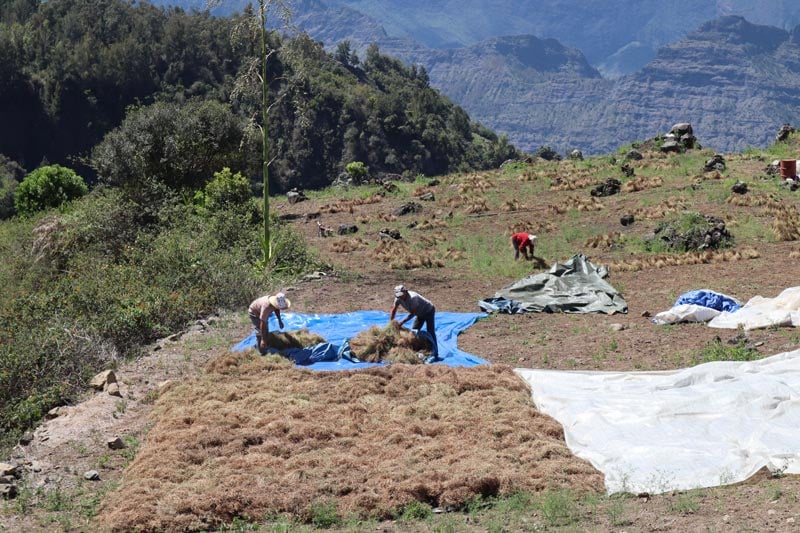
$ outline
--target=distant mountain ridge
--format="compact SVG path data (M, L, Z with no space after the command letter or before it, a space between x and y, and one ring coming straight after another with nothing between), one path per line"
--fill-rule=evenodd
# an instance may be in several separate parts
M607 152L624 144L663 133L675 122L692 121L701 142L724 152L768 144L784 122L798 122L797 99L800 94L798 30L755 24L740 16L731 15L700 21L685 37L660 48L654 58L638 71L610 80L601 78L599 69L591 66L591 58L605 53L650 55L645 46L623 29L627 27L655 35L648 43L680 33L688 22L707 14L742 10L764 18L782 19L784 25L800 18L800 3L733 0L728 2L699 1L690 12L662 2L618 2L595 18L595 26L578 24L587 11L577 10L577 0L523 1L516 5L522 19L530 16L525 6L539 5L539 17L550 20L560 7L580 33L599 35L599 28L614 28L623 22L620 32L608 34L606 46L590 48L591 57L554 39L523 35L492 37L460 48L434 49L394 29L394 35L365 13L372 14L378 5L393 11L383 21L404 16L416 21L421 3L413 0L401 11L389 0L303 0L294 3L296 26L331 47L347 38L356 50L363 51L368 43L375 42L383 53L426 67L432 84L469 112L473 118L500 133L507 133L514 144L530 152L545 144L564 152L576 147L588 154ZM441 13L448 13L456 23L482 4L481 0L465 0L457 14L447 0L425 4L431 18L426 27L432 27ZM480 19L503 18L511 3L500 1ZM593 3L588 12L593 13L605 3ZM523 24L517 20L507 28L510 32Z

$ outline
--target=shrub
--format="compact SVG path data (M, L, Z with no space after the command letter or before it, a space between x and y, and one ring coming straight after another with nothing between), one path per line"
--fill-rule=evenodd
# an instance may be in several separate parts
M205 187L205 207L211 211L216 211L222 209L245 205L250 202L253 196L249 180L239 172L233 174L229 168L225 167L222 171L214 173L214 177Z
M364 163L359 161L354 161L347 164L345 169L350 178L356 183L360 183L368 174L368 170Z
M22 215L29 215L45 209L57 207L65 202L85 195L88 189L83 179L70 169L59 165L48 165L35 170L26 176L22 183L16 188L14 203L17 212Z

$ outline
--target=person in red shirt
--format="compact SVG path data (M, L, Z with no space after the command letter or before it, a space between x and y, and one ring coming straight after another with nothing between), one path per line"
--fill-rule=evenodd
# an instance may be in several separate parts
M534 253L537 236L524 232L520 232L512 235L511 238L512 246L514 249L516 261L519 257L520 252L522 252L526 260L532 260L534 257Z

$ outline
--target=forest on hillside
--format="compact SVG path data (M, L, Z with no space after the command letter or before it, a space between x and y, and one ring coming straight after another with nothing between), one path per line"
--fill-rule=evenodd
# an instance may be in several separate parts
M260 85L256 77L260 35L251 10L230 18L216 18L207 13L114 0L11 0L0 4L0 149L4 170L0 190L6 200L18 178L44 164L57 163L73 168L87 180L116 184L152 176L178 186L201 185L225 166L249 176L255 185L260 183ZM281 35L273 31L268 38L270 181L275 190L329 185L353 160L364 163L371 173L439 174L451 171L494 167L517 152L506 139L471 121L466 112L430 87L426 70L391 59L372 46L361 60L344 41L332 55L305 34Z

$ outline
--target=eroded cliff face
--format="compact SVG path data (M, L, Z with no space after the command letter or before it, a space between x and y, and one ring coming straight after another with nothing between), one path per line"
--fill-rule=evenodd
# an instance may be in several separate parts
M655 59L637 73L613 80L602 79L579 51L562 46L557 41L523 37L489 40L466 48L449 51L405 54L399 47L393 53L428 67L431 83L465 108L473 118L500 132L506 132L515 144L530 152L545 144L563 153L576 147L588 154L612 152L624 144L666 133L674 122L691 122L701 143L722 152L769 144L782 123L800 123L800 32L753 24L740 17L730 16L711 21L682 40L661 49Z
M800 28L785 29L800 16L800 3L757 0L697 1L690 11L672 3L624 0L605 7L592 1L590 8L580 9L575 0L496 2L488 9L485 0L463 0L456 9L450 0L425 1L404 0L401 10L397 0L301 0L294 3L296 25L331 48L346 38L361 56L369 43L377 43L382 52L425 67L433 85L461 106L476 120L499 133L507 133L514 145L531 152L546 144L563 153L577 147L588 155L613 151L622 145L664 133L676 122L692 122L699 142L722 152L769 144L782 123L800 123ZM492 33L512 8L517 15L503 27L510 33L535 25L524 20L561 20L539 35L563 33L568 22L574 34L567 40L543 39L529 35L489 38L467 46L436 50L421 42L446 41L456 47L463 41L465 19L477 18L472 38ZM698 29L660 49L644 67L624 76L604 79L593 65L605 58L605 67L635 55L641 62L653 56L648 47L686 31L687 23ZM755 24L740 16L723 16L702 24L708 17L735 12L749 13L756 20L780 21L778 27ZM449 29L438 37L426 34L445 26ZM563 45L579 41L585 44L585 50Z

